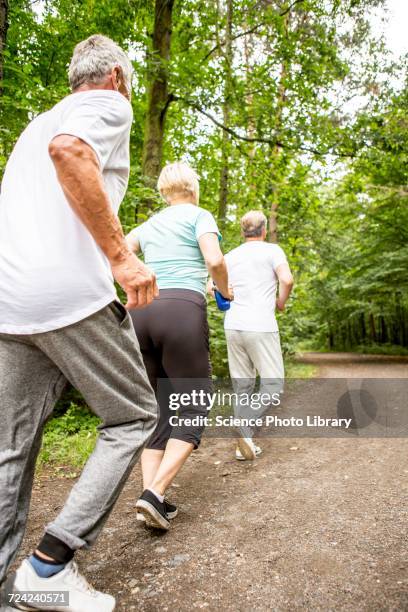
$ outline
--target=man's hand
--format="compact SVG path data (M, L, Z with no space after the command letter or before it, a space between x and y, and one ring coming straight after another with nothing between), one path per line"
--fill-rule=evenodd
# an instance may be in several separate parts
M126 308L130 309L135 308L143 308L152 302L155 297L158 297L159 291L157 286L155 274L142 262L133 254L129 254L126 258L118 263L111 264L113 276L126 293L127 297Z
M285 309L285 303L282 299L278 297L276 300L276 306L279 311L283 312Z

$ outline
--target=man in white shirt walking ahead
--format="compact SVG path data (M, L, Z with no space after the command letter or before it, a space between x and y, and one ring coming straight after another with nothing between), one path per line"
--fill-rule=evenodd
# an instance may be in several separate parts
M270 397L283 389L284 370L278 326L275 315L275 308L283 312L293 286L293 278L283 250L278 245L265 242L267 219L261 211L249 211L241 218L241 228L245 242L224 256L228 270L229 280L234 292L234 300L226 314L224 323L227 342L230 374L235 391L241 394L250 395L253 391L258 373L261 380L261 393L268 393ZM238 460L253 460L262 450L252 442L252 429L242 426L235 455ZM245 414L256 418L262 415L253 412L254 408L248 408L247 403L243 406L238 403L236 407L236 416L243 418ZM279 294L275 296L279 286Z
M68 72L72 92L47 112L36 117L21 134L7 163L0 194L0 401L2 417L0 436L0 585L17 553L25 529L37 454L40 448L43 428L67 380L74 384L101 420L96 447L58 516L46 526L45 533L32 555L8 578L0 596L0 610L12 601L14 607L25 610L50 608L70 612L111 612L116 605L113 596L95 591L80 574L73 558L76 550L93 545L147 440L155 429L157 414L156 400L147 376L129 313L117 299L113 277L126 292L128 309L148 305L158 293L155 276L128 248L117 213L126 190L129 173L129 138L132 121L130 99L132 66L122 49L109 39L96 34L76 46ZM40 599L27 599L27 592L41 594Z

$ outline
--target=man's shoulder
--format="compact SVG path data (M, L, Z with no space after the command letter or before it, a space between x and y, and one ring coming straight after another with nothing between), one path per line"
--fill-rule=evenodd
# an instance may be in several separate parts
M284 255L284 252L281 246L275 243L263 242L263 246L265 250L265 252L272 256L280 256Z
M133 112L132 107L128 100L121 94L115 90L94 89L70 94L57 103L50 111L62 112L64 116L68 116L73 112L81 112L82 108L84 113L89 114L90 110L96 116L104 116L111 117L111 122L131 122L133 118Z
M225 255L226 258L230 258L232 259L235 257L239 257L243 251L244 244L242 244L234 248L227 253Z

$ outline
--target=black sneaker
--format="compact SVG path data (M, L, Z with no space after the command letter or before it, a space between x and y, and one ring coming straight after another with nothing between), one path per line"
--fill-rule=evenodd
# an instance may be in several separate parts
M178 512L178 508L173 504L172 504L165 499L164 502L165 509L167 517L170 520L174 519L177 516ZM139 512L137 512L136 517L137 520L144 523L146 522L145 515Z
M175 518L176 517L178 513L178 509L175 505L170 503L168 500L164 499L164 504L167 517L171 520Z
M137 512L144 515L147 526L164 530L168 530L170 525L169 520L167 516L165 503L160 502L156 496L151 491L146 489L136 503Z

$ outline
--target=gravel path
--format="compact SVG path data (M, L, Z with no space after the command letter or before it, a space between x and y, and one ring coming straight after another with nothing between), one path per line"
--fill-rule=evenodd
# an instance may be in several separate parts
M407 484L408 468L408 445L405 439L302 439L282 438L262 438L263 454L256 462L236 462L233 458L233 441L226 439L205 439L169 492L170 499L180 505L180 512L167 535L149 532L135 521L134 501L140 490L140 471L136 468L95 548L77 556L81 566L97 588L108 590L118 598L117 611L188 611L199 608L214 611L248 612L268 610L357 611L408 610ZM302 355L302 361L318 365L318 376L327 378L344 377L408 377L408 360L348 354L310 354ZM50 519L61 506L72 481L44 476L36 482L29 526L21 555L27 554L40 536L44 522Z

